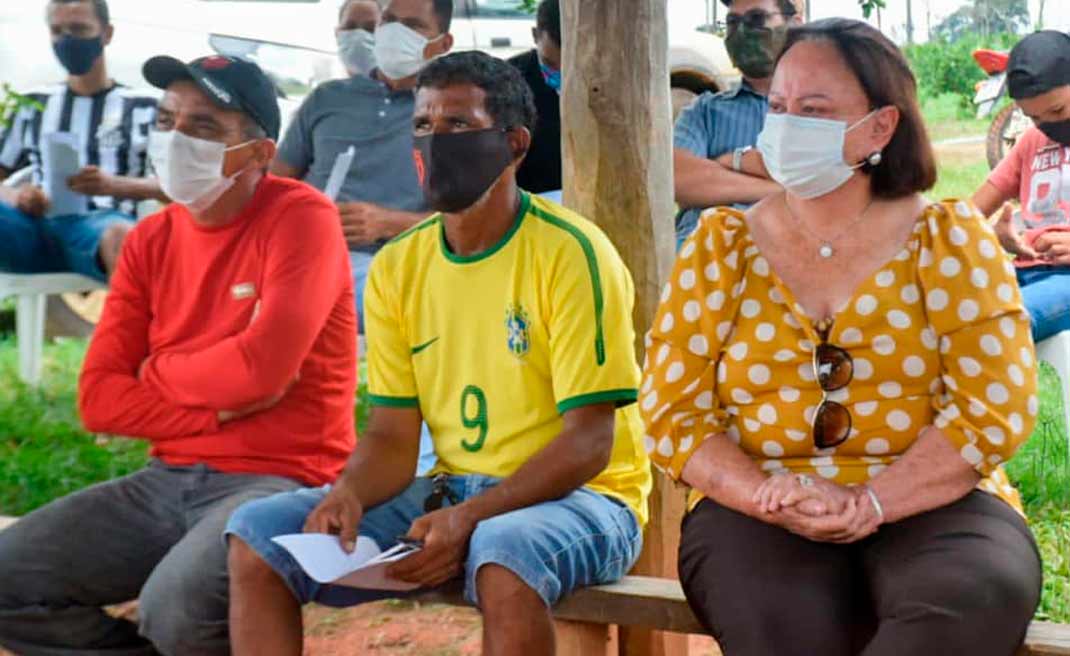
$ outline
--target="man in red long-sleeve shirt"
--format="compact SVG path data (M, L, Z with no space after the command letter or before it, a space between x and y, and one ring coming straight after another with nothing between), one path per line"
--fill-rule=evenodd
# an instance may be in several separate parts
M336 478L354 445L353 404L356 381L356 320L347 252L335 206L309 185L268 175L280 123L273 84L255 64L216 55L185 64L166 56L145 63L145 79L166 90L150 140L150 155L164 191L176 202L140 223L127 238L103 316L86 358L79 386L79 406L87 429L144 438L152 443L153 462L141 472L66 497L26 516L0 536L0 645L24 654L228 654L226 549L221 534L231 511L244 501L305 485L321 485ZM139 625L108 616L101 607L133 598L140 599Z

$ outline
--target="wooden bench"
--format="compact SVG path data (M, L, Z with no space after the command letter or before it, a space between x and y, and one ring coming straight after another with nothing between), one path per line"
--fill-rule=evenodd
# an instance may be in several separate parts
M614 626L638 626L675 633L706 634L686 603L680 584L676 581L642 576L628 576L616 584L587 588L576 592L555 606L554 614L558 627L559 656L616 656L619 652L615 641ZM1031 625L1025 643L1016 656L1070 656L1070 625L1034 621ZM459 587L420 595L419 600L427 602L466 605Z
M642 576L628 576L615 584L581 589L553 607L558 630L559 654L563 656L614 656L618 653L615 626L636 626L676 633L701 634L706 632L692 614L678 581ZM1016 656L1070 656L1070 625L1041 622L1032 622L1024 645ZM420 595L417 599L422 602L466 606L461 587L456 585ZM15 518L0 516L0 530L13 523Z

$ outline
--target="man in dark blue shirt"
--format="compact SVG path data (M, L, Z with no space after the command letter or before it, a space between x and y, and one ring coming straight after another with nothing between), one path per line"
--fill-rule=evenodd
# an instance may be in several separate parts
M533 93L538 118L529 151L517 174L517 181L521 188L536 193L540 193L562 190L561 120L560 99L562 76L560 11L560 0L543 0L538 7L536 15L536 25L533 31L536 48L510 58L509 63L519 70Z

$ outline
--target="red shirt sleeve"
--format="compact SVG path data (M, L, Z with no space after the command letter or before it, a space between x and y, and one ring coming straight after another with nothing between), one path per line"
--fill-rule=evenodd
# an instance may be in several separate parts
M266 256L259 313L244 331L200 351L181 353L159 353L148 358L141 378L169 398L185 405L205 406L221 410L238 410L282 393L295 381L300 369L349 280L347 251L335 207L321 197L303 196L299 201L286 204L275 219L265 248Z
M150 277L142 231L135 229L124 242L117 270L113 273L102 318L95 331L85 358L79 382L78 400L81 417L87 430L158 440L186 437L218 431L217 413L212 409L183 407L168 401L158 391L138 380L138 371L149 352L150 298L147 287Z

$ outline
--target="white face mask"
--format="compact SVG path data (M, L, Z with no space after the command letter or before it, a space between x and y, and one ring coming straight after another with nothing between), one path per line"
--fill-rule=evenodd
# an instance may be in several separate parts
M336 32L336 38L341 62L351 76L368 75L375 66L376 62L374 53L375 43L374 34L362 29L355 29Z
M248 145L252 140L228 148L224 144L191 137L173 129L168 131L153 131L150 136L148 154L163 192L174 201L185 206L193 213L200 213L212 206L235 182L245 169L227 177L222 174L225 153Z
M842 121L804 117L790 114L767 114L762 132L757 139L757 148L762 155L764 164L773 180L799 198L812 199L828 194L846 183L862 165L851 166L844 162L844 146L846 134L875 114L875 110L851 126Z
M379 26L375 33L374 57L379 68L386 77L392 80L400 80L417 74L427 63L424 57L425 48L431 41L418 32L398 22L392 22ZM435 40L442 39L445 35L440 35Z

